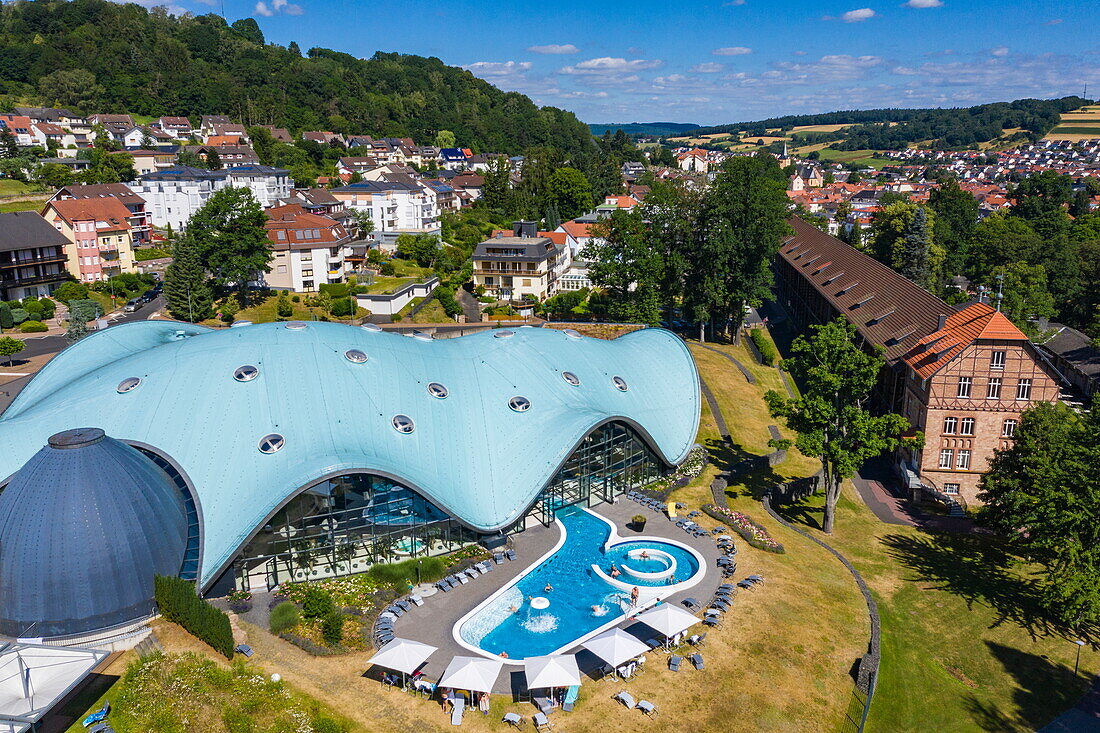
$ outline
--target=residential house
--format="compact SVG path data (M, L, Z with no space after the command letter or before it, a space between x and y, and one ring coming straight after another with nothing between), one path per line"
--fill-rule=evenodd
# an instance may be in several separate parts
M29 147L35 144L34 138L31 127L32 123L29 117L10 114L0 114L0 130L7 130L11 132L15 138L17 145L23 147Z
M73 125L84 126L87 122L84 117L67 109L32 107L14 107L13 111L15 115L28 117L32 123L49 123L56 124L66 129L70 129Z
M154 145L172 145L175 140L173 136L165 132L152 127L135 126L115 138L125 147L141 148L144 147L147 139L152 141Z
M32 122L30 128L33 143L47 149L52 145L56 148L75 148L77 144L77 138L75 134L54 123L38 122Z
M1052 332L1039 346L1040 351L1048 357L1054 367L1071 387L1089 401L1095 401L1095 395L1100 393L1100 349L1093 345L1093 340L1083 333L1065 325L1055 323L1049 325ZM1094 404L1094 409L1099 406Z
M48 202L41 215L69 240L66 246L68 271L80 281L89 283L104 281L115 275L127 272L136 272L132 234L129 222L131 213L119 200L113 197L82 199L56 199Z
M228 116L222 115L202 115L200 119L200 125L198 131L200 137L204 139L208 136L215 133L215 126L232 124Z
M502 231L495 232L491 238L476 245L473 255L473 277L475 286L483 286L488 293L500 299L521 300L528 296L540 301L555 294L558 289L558 279L568 266L569 250L564 243L564 237L557 237L562 243L556 243L550 233L537 231L537 222L515 222L511 236Z
M351 236L356 239L360 237L358 217L344 205L344 203L335 197L326 188L312 188L308 189L294 189L289 196L281 200L278 205L285 205L289 204L301 206L305 211L330 218L340 223ZM361 234L369 234L368 231Z
M925 448L898 452L894 463L904 486L916 496L922 494L942 500L955 510L976 501L977 484L994 449L1008 444L1019 421L1019 413L1034 401L1056 401L1059 391L1054 370L1014 325L984 302L955 309L881 263L795 217L789 221L796 233L781 244L776 263L777 300L796 323L804 326L843 317L855 326L859 341L868 348L881 347L886 362L873 392L873 408L906 415L914 430L925 434Z
M66 269L68 239L47 222L39 213L32 211L0 213L0 300L20 300L24 298L48 296L63 282L70 278Z
M248 188L263 208L269 207L289 195L291 188L288 171L261 165L245 165L215 171L179 166L145 175L127 185L147 201L153 224L157 226L170 226L176 230L184 230L192 214L204 205L215 192L228 186Z
M178 140L185 140L191 137L193 130L190 120L186 117L176 116L162 116L152 123L152 126Z
M681 170L696 173L708 173L710 166L708 155L708 151L701 149L692 149L681 152L676 156L678 165Z
M217 123L212 126L212 132L204 137L204 143L210 145L229 144L240 145L249 143L248 135L245 126L234 123ZM216 142L211 138L216 138L225 142Z
M128 149L110 154L123 154L130 155L133 159L133 167L138 176L172 167L176 162L178 148L172 148L164 150L152 150L140 149Z
M265 284L272 288L304 292L316 290L320 284L344 282L349 266L346 261L353 239L340 223L326 216L308 212L301 206L292 204L274 207L264 211L268 218L265 226L273 252L271 270L265 277Z
M260 164L259 156L250 145L220 145L218 146L203 146L202 150L204 155L208 155L210 150L216 151L219 159L224 167L229 168L258 165Z
M270 125L261 125L259 126L270 131L273 141L289 144L293 144L293 137L286 128L280 128Z
M349 180L353 174L363 174L379 166L376 158L372 156L365 157L342 157L338 159L336 169L338 174L345 182Z
M341 134L328 131L307 131L302 133L302 139L327 146L334 142L344 147L344 140Z
M446 169L458 171L465 170L467 166L467 155L463 149L453 148L444 148L439 151L439 158L441 166Z
M132 118L129 114L93 114L88 119L88 124L93 126L98 125L103 127L105 131L112 139L119 140L123 134L131 130L136 126Z
M365 181L334 189L329 192L350 208L366 212L373 221L376 235L387 245L392 245L400 233L423 233L438 234L440 230L438 202L434 191L416 182Z
M795 191L801 191L807 188L819 188L824 185L824 175L819 167L812 165L799 166L791 179L790 190Z
M472 202L482 198L485 180L482 175L472 174L461 174L454 177L449 182L451 187L456 191L462 192L468 195L468 199Z
M111 184L73 185L60 188L49 200L88 199L114 198L123 204L129 212L128 221L135 245L142 245L151 242L152 225L150 215L144 199L122 183L109 183Z
M435 193L437 205L441 212L446 211L454 211L460 209L462 205L462 200L457 196L454 188L450 185L438 179L427 179L420 182L423 186L431 189Z

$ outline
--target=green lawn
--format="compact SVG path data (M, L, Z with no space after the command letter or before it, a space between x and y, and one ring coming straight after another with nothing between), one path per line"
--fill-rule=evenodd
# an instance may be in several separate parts
M14 179L0 179L0 196L8 196L34 192L35 188L30 185Z
M312 308L305 305L306 298L314 295L298 294L290 294L290 298L293 311L292 317L285 319L280 319L277 314L277 295L273 295L262 301L251 305L236 314L235 320L247 320L257 323L265 323L283 320L299 320L304 321L321 320L324 313L320 308ZM355 317L360 318L368 316L369 312L360 307ZM204 323L215 325L222 322L215 319L210 319ZM293 302L293 295L298 295L299 302ZM331 316L327 317L332 320Z
M861 165L880 169L887 165L894 165L898 162L876 156L879 151L873 150L864 150L844 151L827 148L823 148L818 151L822 161L848 163L857 163Z
M1100 122L1096 125L1087 125L1078 123L1056 126L1049 134L1055 135L1060 134L1068 134L1093 135L1100 138Z
M21 201L0 203L0 213L4 213L28 211L37 211L42 208L45 200L31 200L29 201Z
M393 293L411 283L419 282L421 278L413 277L399 277L377 276L369 287L369 294L388 294Z

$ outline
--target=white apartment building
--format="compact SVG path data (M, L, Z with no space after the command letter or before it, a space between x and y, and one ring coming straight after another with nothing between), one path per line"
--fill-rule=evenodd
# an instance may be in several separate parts
M375 231L385 233L438 233L440 213L436 190L414 182L364 181L332 190L331 194L350 208L367 212L374 223Z
M292 189L288 171L261 165L250 165L215 171L182 166L148 174L127 185L146 200L152 223L156 226L184 230L192 214L203 206L215 192L229 186L248 188L263 208L268 208L289 195Z

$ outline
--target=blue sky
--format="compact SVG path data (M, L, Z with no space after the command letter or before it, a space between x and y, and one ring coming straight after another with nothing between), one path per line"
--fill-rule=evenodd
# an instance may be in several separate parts
M418 0L371 3L346 0L223 0L226 18L256 17L269 41L327 47L366 57L379 50L437 56L446 63L464 67L501 88L526 93L539 103L571 109L585 122L673 121L717 124L785 114L893 106L954 106L1027 97L1048 97L1079 94L1087 81L1092 98L1100 97L1100 0L748 0L596 2L583 0L531 3L508 0ZM222 0L173 0L173 8L198 12L222 11Z

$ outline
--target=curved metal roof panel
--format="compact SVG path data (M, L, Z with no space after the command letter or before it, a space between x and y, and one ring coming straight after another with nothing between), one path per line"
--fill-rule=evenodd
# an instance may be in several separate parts
M0 478L10 476L32 456L50 435L74 426L95 425L118 439L151 445L174 459L192 481L203 520L200 586L210 584L254 530L300 489L338 472L363 471L389 475L415 489L468 526L488 533L518 519L585 435L598 425L616 418L633 425L667 463L683 461L695 439L699 415L698 376L684 342L670 332L648 328L611 341L572 337L559 330L522 327L504 339L495 330L453 339L427 340L337 324L311 322L296 331L279 322L219 330L165 321L144 321L112 327L89 337L61 353L34 378L0 419ZM274 454L261 454L257 443L271 432L285 436L285 446ZM236 382L233 371L249 363L260 370L252 381ZM393 428L394 415L409 415L416 429L404 435ZM516 413L508 404L513 396L527 397L532 407ZM426 388L433 381L447 386L446 399L433 398ZM127 393L117 392L120 382L138 376L142 384ZM350 348L366 352L368 361L356 364L344 356ZM561 376L564 370L577 375L581 385L573 386ZM625 379L628 391L617 390L612 377Z

